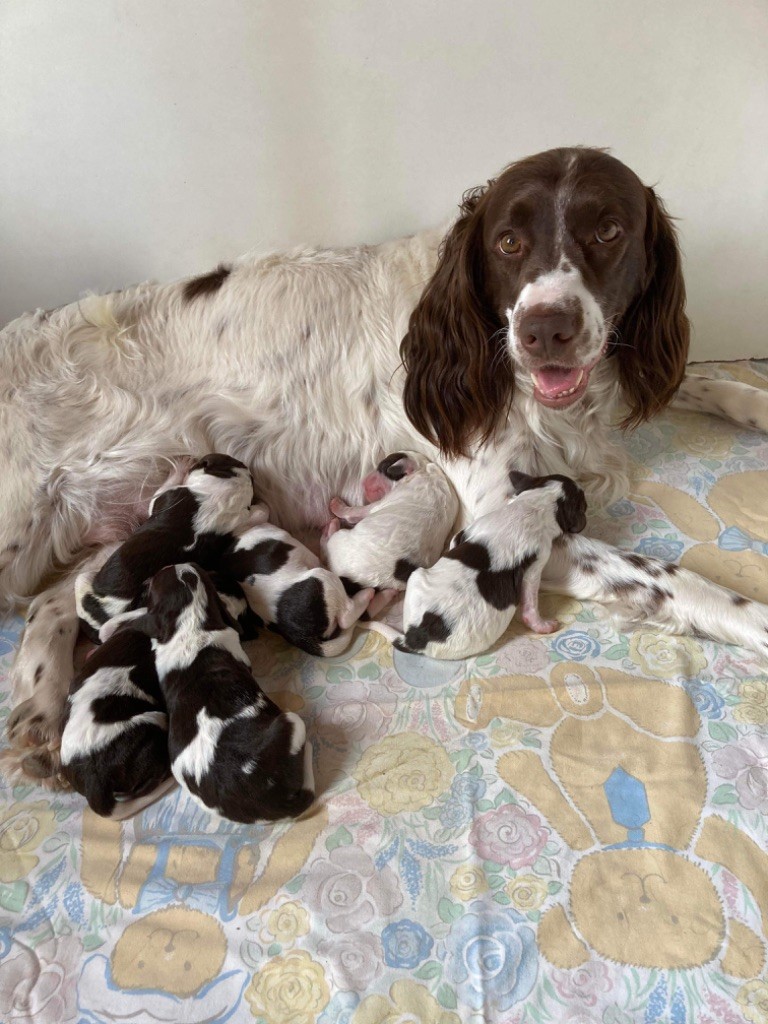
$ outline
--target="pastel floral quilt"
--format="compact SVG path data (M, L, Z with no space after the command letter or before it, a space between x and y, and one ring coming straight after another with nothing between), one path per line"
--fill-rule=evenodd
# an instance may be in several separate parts
M84 811L79 797L27 787L3 790L0 805L0 1020L5 1024L182 1024L524 1024L768 1024L766 932L768 921L768 674L756 656L740 649L641 629L626 636L595 605L552 597L543 606L564 624L552 637L532 636L516 624L493 651L462 663L440 663L395 652L376 634L361 634L346 657L327 661L308 657L269 634L249 647L255 672L276 703L305 717L313 744L320 799L296 822L244 827L215 819L177 790L127 824L110 823ZM749 597L768 600L768 437L694 414L672 411L628 438L635 476L631 495L591 518L591 531L623 548L682 562ZM768 388L768 361L704 366L702 372ZM0 631L0 717L10 710L6 679L21 622L11 622Z

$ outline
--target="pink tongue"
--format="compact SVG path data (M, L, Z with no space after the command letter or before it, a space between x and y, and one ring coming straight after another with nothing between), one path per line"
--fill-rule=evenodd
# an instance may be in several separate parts
M538 390L546 396L556 395L575 387L579 381L581 368L567 368L549 367L540 369L533 374Z

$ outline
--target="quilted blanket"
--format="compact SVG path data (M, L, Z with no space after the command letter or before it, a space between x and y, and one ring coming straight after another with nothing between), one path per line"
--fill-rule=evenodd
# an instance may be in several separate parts
M768 923L768 674L756 656L741 649L640 629L625 636L597 607L576 600L548 598L543 609L563 624L551 637L532 636L516 623L494 650L465 662L440 663L394 651L378 634L361 634L343 659L312 659L269 634L249 647L255 673L276 703L305 717L313 744L320 799L298 821L245 827L216 819L177 790L130 822L113 824L84 811L80 797L23 786L0 795L0 1020L6 1024L245 1022L252 1024L597 1024L768 1024L765 942ZM671 411L627 439L635 471L631 495L591 518L591 532L626 549L678 561L752 598L768 601L768 437L694 414ZM5 623L0 634L0 716L9 713L7 675L21 623ZM703 367L702 372L768 387L768 361Z

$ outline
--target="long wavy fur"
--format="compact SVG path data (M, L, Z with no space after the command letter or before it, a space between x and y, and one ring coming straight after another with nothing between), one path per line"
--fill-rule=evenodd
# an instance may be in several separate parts
M483 292L484 264L481 233L484 199L494 180L487 185L465 193L459 218L443 242L437 269L410 318L409 327L400 350L407 374L403 398L406 413L416 428L447 456L465 455L469 443L483 443L492 435L511 399L515 379L511 364L505 356L506 338L501 321L491 311Z

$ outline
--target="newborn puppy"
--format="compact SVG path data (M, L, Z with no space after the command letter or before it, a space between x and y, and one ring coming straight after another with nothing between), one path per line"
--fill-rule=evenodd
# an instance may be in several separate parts
M84 796L92 810L99 815L119 819L135 814L173 786L168 750L168 721L156 671L150 637L126 627L95 651L72 682L65 710L61 749L62 773L73 788Z
M538 593L542 571L549 558L553 541L564 532L580 532L586 525L586 502L582 489L565 476L532 477L512 471L510 478L518 493L505 506L478 519L454 538L452 549L431 568L416 570L410 577L406 591L403 616L404 637L394 642L400 650L423 653L438 659L459 659L478 654L490 647L506 631L518 604L522 602L522 619L533 631L545 633L558 629L557 621L541 619L538 609Z
M295 713L284 713L259 689L233 623L206 573L196 565L182 564L166 567L152 578L149 588L146 614L128 620L125 628L144 631L151 637L157 671L169 718L168 745L173 775L202 805L231 820L246 823L301 814L314 800L311 754L303 721Z
M218 565L221 575L238 581L242 586L249 604L258 617L295 646L315 656L333 657L342 653L351 643L354 624L367 608L375 592L369 587L349 597L338 576L323 567L316 555L285 531L268 523L252 527L236 539Z
M104 565L93 575L82 573L76 581L77 610L81 626L89 639L96 640L100 628L109 618L135 606L139 602L144 582L166 565L191 560L212 568L231 542L236 529L246 521L263 523L267 518L266 506L256 505L252 478L246 466L232 457L213 453L193 463L183 484L161 489L153 498L149 507L149 519L112 553Z
M336 497L331 501L330 509L334 516L323 532L322 547L329 568L340 577L350 593L365 587L374 587L379 593L369 607L369 613L374 614L403 589L415 568L432 566L442 554L446 539L458 513L458 499L452 486L441 469L420 453L400 452L387 456L363 481L364 499L370 503L352 508ZM352 528L342 530L342 520Z

